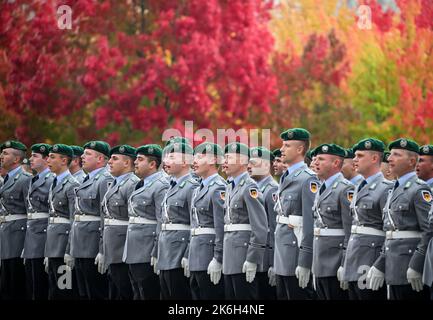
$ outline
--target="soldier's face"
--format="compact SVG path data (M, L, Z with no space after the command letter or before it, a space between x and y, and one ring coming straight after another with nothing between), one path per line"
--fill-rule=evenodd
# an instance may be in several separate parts
M312 159L311 163L310 164L310 169L314 171L315 172L317 172L317 156L313 156Z
M315 160L315 164L316 172L320 180L325 180L334 174L336 169L335 165L336 157L332 155L326 154L318 154Z
M198 154L194 155L193 169L196 174L201 177L205 176L212 166L214 166L216 162L216 159L214 155L201 154Z
M152 169L151 164L149 161L149 160L145 155L141 155L139 154L134 162L135 173L138 177L143 178L148 176Z
M390 155L388 159L391 173L398 178L409 172L413 171L415 167L416 163L416 157L411 155L408 151L401 149L392 149Z
M291 141L283 141L282 147L280 148L282 161L287 164L291 164L295 161L301 156L302 152L302 148L303 148L299 141L289 140Z
M65 157L59 154L55 153L49 153L49 158L48 156L47 163L49 168L52 173L58 174L62 173L62 172L66 166L67 168L67 157Z
M42 155L43 154L32 152L30 159L29 158L30 163L30 167L31 169L36 171L40 173L41 169L45 168L47 164L47 158Z
M225 162L224 163L226 167L226 174L229 176L237 176L238 173L242 171L242 170L248 163L248 158L247 156L235 153L227 153L224 158Z
M394 180L395 178L392 174L390 170L389 165L388 163L382 162L381 165L381 170L384 176L387 180Z
M341 170L341 171L346 178L350 178L353 176L355 169L353 159L346 158L345 160L344 158L343 166Z
M15 155L14 150L15 149L10 148L4 148L0 156L0 160L2 168L8 172L12 169L13 169L16 164L19 163L19 158Z
M172 152L167 155L165 163L166 165L166 172L170 175L175 176L181 173L189 165L186 160L187 160L184 154L177 152Z
M280 176L284 173L285 169L284 163L282 161L281 157L276 157L274 161L273 160L273 165L274 175L279 176Z
M249 161L247 168L249 175L254 179L259 177L264 176L269 174L270 165L269 161L258 158L251 158Z
M417 164L416 169L417 176L421 179L426 181L432 177L433 177L433 156L425 155L421 155Z
M369 173L370 169L375 162L374 159L374 155L372 152L361 150L357 150L355 153L355 157L353 161L354 168L356 172L362 175Z
M121 175L125 174L130 171L131 163L129 162L133 160L132 159L126 156L117 154L113 154L108 162L109 168L110 173L115 177L121 176Z
M102 160L103 163L103 155L100 153L94 150L90 149L85 149L83 155L81 156L82 164L83 169L87 172L91 172L96 169L97 169L99 164Z

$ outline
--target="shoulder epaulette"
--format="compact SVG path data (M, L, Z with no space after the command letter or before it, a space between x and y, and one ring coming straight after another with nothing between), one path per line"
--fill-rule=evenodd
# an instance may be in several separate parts
M304 169L303 171L312 176L314 176L317 174L309 168Z

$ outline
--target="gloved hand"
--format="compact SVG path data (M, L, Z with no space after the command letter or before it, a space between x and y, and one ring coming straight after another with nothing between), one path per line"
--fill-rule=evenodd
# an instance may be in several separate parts
M340 266L337 271L337 278L340 283L340 288L343 290L348 290L348 281L344 281L343 279L344 269L342 266Z
M310 269L299 266L297 266L295 270L295 274L297 278L299 281L299 287L301 288L306 288L310 279Z
M367 274L366 283L367 281L367 288L372 289L370 290L376 291L383 286L384 282L385 274L374 266L372 266L369 270Z
M422 291L423 289L422 274L409 267L407 271L407 279L408 281L411 285L412 289L418 292Z
M73 257L71 255L67 254L65 254L64 257L64 262L68 268L69 267L72 270L74 267L74 262L75 262Z
M211 275L210 276L210 279L213 284L216 285L218 284L221 278L222 268L222 264L218 262L214 257L209 264L207 270L207 274Z
M43 261L43 263L45 267L45 269L44 267L46 273L48 274L48 257L45 257Z
M181 261L181 265L184 270L184 274L188 279L190 276L189 265L189 261L188 259L184 257Z
M255 277L257 268L257 264L247 261L245 261L242 268L242 273L246 273L246 281L250 283L252 283Z
M151 258L150 265L153 266L154 273L158 275L159 275L159 272L160 274L158 267L157 269L157 265L158 259L157 258L152 256Z
M98 271L100 274L104 274L106 272L105 263L105 258L103 254L99 253L98 253L95 259L95 260L94 264L97 265L98 269Z
M273 287L276 286L276 275L274 271L273 267L269 267L268 271L269 285Z

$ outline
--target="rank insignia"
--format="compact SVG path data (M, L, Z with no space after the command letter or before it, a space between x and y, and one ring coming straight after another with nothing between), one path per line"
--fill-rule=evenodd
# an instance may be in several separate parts
M429 203L432 201L432 196L430 192L428 191L422 191L422 196L425 201Z
M310 182L310 191L315 194L318 191L319 187L317 182Z
M255 199L258 197L258 190L255 188L250 188L249 191L251 197Z

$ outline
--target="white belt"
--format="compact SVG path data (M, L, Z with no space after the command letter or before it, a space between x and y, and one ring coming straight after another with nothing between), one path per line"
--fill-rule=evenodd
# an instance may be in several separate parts
M211 235L216 234L215 229L213 228L197 227L199 228L195 228L191 229L191 235L194 236L202 235L211 234Z
M27 215L27 219L29 220L44 219L48 219L49 217L49 213L43 212L36 212L32 213L28 213Z
M383 236L381 237L385 236L385 232L384 231L369 227L359 226L353 225L351 228L351 233L354 234L363 234L368 235Z
M128 221L121 220L112 218L105 218L104 221L104 225L122 226L126 226L128 225Z
M301 227L302 225L302 216L298 216L292 215L287 216L277 215L276 217L276 221L277 223L291 225L295 227Z
M226 232L243 231L251 231L251 225L249 224L225 224L224 227L224 231Z
M91 222L96 221L100 222L101 221L101 217L92 215L78 214L77 213L74 217L74 221L77 222Z
M25 214L12 214L8 215L0 216L0 223L4 223L6 222L18 220L25 219L27 218L27 215Z
M421 232L417 231L386 231L386 239L396 239L415 238L421 238Z
M62 217L50 217L49 219L49 223L52 224L70 224L70 220L66 218Z
M144 217L140 217L136 216L138 217L129 217L129 223L132 224L143 224L156 225L157 223L157 221L155 220L148 219Z
M161 225L161 230L166 231L178 231L185 230L190 231L191 229L190 225L180 224L166 223Z
M319 236L344 236L345 234L344 229L334 229L318 228L314 228L314 235Z

